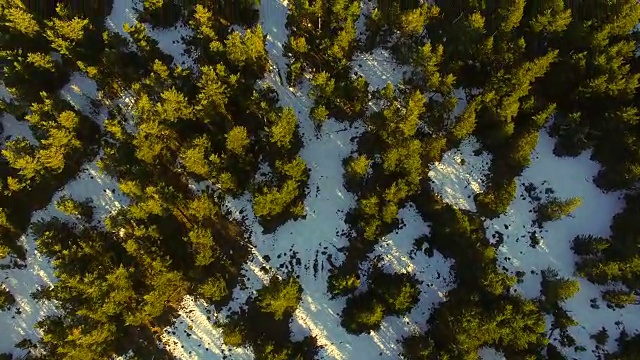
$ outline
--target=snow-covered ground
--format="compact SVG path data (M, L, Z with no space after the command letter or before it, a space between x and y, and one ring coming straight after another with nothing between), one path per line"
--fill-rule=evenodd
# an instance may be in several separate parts
M383 271L391 273L412 273L420 283L421 296L418 303L409 314L401 318L396 317L386 318L382 327L383 331L386 327L392 328L396 336L405 336L410 333L426 331L426 322L430 316L431 310L446 298L446 293L454 286L454 279L450 271L452 264L452 260L444 258L439 252L435 251L432 257L428 257L421 249L415 249L413 240L421 236L430 234L430 224L426 224L413 205L409 205L401 209L398 216L404 221L404 226L382 239L376 246L369 258L373 261L380 261ZM394 355L392 352L387 355Z
M370 85L370 89L380 89L384 87L390 82L396 85L403 77L404 72L410 70L409 66L404 66L396 63L392 55L388 50L380 48L376 48L372 53L357 53L351 64L354 72L364 77Z
M489 168L491 161L491 154L484 152L478 156L474 154L480 147L479 143L475 138L471 137L466 139L460 144L459 148L453 149L445 153L441 161L432 165L428 174L433 190L446 202L457 208L465 210L476 211L476 206L474 200L474 195L485 190L485 179L488 174Z
M0 98L5 101L9 101L12 97L5 86L4 83L0 82Z
M184 68L192 68L194 64L193 60L185 55L185 47L182 38L191 35L192 33L191 29L180 22L171 28L165 29L153 29L150 25L146 24L148 35L158 41L158 47L164 52L173 56L175 65L179 65Z
M478 354L482 360L505 360L505 358L503 354L499 352L498 352L494 349L485 347L481 349L480 349L478 353Z
M179 314L180 316L172 327L166 328L162 334L161 339L165 347L178 359L224 359L245 360L253 359L253 354L251 349L246 347L238 348L229 347L225 345L222 340L222 333L211 325L213 319L216 314L215 309L212 309L201 302L194 300L191 296L187 296L183 301Z
M559 158L552 154L554 142L543 130L536 148L532 156L532 163L519 178L516 198L506 214L494 220L485 222L488 238L496 242L501 238L505 240L498 250L500 264L513 273L519 270L525 273L522 283L515 286L526 298L534 298L540 295L540 271L550 267L557 270L560 276L571 278L575 276L575 262L576 258L571 249L571 243L575 236L583 234L591 234L597 236L609 236L612 217L621 210L624 203L619 193L604 194L593 184L592 179L599 170L599 164L590 161L588 151L576 158ZM595 359L594 351L595 343L588 337L605 327L610 335L608 345L609 350L616 350L615 340L621 328L615 324L619 321L628 331L633 332L640 330L640 306L629 306L621 310L611 310L599 299L602 288L578 277L581 289L576 296L566 302L565 307L571 315L580 325L569 329L579 344L586 347L588 352L566 354L582 359ZM581 206L570 216L555 222L546 223L540 230L533 223L535 202L528 197L525 186L530 183L534 184L544 200L546 188L553 189L554 195L562 198L581 197L583 201ZM534 248L530 246L530 236L537 236L541 244ZM590 302L592 298L598 299L599 309L592 308Z
M141 2L137 0L114 0L111 14L106 19L106 25L108 30L115 32L131 40L130 35L124 31L124 25L125 23L131 26L135 24L137 17L136 10Z
M38 142L34 137L32 132L27 123L22 121L18 121L14 116L8 113L4 113L0 118L0 122L3 130L0 136L2 143L0 143L0 147L3 147L4 141L19 138L21 137L26 139L33 144L37 144Z
M50 261L35 250L35 240L32 234L26 234L21 237L20 242L27 252L26 267L21 266L0 271L0 280L16 299L16 303L7 311L0 311L0 327L2 335L0 339L0 353L12 353L15 357L24 355L25 351L15 348L16 343L24 339L28 339L36 342L41 334L34 327L37 321L50 314L55 314L55 309L52 303L38 303L29 295L40 287L51 285L56 281ZM47 216L47 210L34 213L33 221Z

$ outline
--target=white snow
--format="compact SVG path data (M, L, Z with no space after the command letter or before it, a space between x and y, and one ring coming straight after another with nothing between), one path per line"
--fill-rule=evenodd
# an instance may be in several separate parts
M501 353L492 348L484 347L480 349L478 353L479 357L483 360L505 360L505 356Z
M356 37L360 42L364 42L366 38L367 33L366 24L366 20L373 10L375 5L372 1L362 0L360 4L361 6L361 10L360 15L356 22Z
M131 26L135 24L137 18L136 5L140 1L132 0L114 0L111 14L106 18L106 27L113 32L116 32L130 40L132 40L129 34L124 31L124 25L125 23Z
M454 119L458 116L464 111L467 106L467 96L463 88L458 88L454 90L454 95L457 99L457 101L456 106L451 115L452 119Z
M194 65L193 61L184 52L185 46L182 40L183 37L191 35L191 29L182 22L179 22L171 28L164 29L160 28L154 28L149 24L145 24L147 35L158 41L158 47L164 52L174 57L174 64L184 67L192 68ZM107 17L106 22L107 28L112 31L124 36L128 39L132 40L129 34L124 31L124 24L134 25L138 19L137 11L142 7L141 0L114 0L111 14Z
M15 139L21 137L27 139L31 144L37 145L38 143L29 127L28 122L24 121L19 121L12 115L8 113L4 113L0 118L0 122L2 125L3 130L0 134L0 138L2 139L2 143L0 143L0 147L4 147L4 143L6 140Z
M10 101L12 98L12 96L8 91L3 82L0 82L0 98L5 101Z
M15 348L15 344L24 339L29 339L36 343L41 334L35 327L36 322L45 316L55 314L55 308L51 302L39 303L32 299L30 294L38 288L51 285L57 281L53 273L53 269L48 258L44 257L35 250L35 240L32 234L28 233L20 237L20 242L25 248L27 253L26 268L13 268L5 270L0 270L0 283L4 284L15 298L17 303L7 311L0 311L0 329L2 329L2 336L0 336L0 353L11 353L18 358L26 354L25 351ZM35 221L42 218L48 217L48 211L44 210L35 213L31 220Z
M520 270L525 272L523 283L515 286L526 298L536 298L540 292L540 271L550 267L557 270L560 276L574 278L576 258L571 249L571 242L577 235L588 234L609 237L611 218L622 209L623 202L619 193L604 194L593 184L592 179L599 169L599 165L590 160L588 151L576 158L557 158L552 152L554 142L543 129L540 134L539 142L532 156L532 162L519 179L516 199L512 203L507 213L492 221L485 222L488 238L496 242L500 232L505 239L498 251L501 266L505 266L511 273ZM588 352L574 354L572 350L567 350L567 355L576 356L581 359L596 359L591 351L595 349L595 343L588 337L605 326L610 336L608 345L610 350L616 349L615 340L620 330L614 323L619 320L632 333L640 329L640 307L630 306L622 310L609 310L600 299L601 288L592 284L584 279L579 278L581 291L573 298L566 302L565 307L580 325L569 330L579 344L586 347ZM544 188L552 188L559 198L582 197L583 203L571 216L555 222L546 223L541 231L537 230L541 243L537 248L530 247L529 234L537 229L533 225L535 203L528 198L524 188L527 183L532 183L538 187L544 200ZM590 301L593 297L599 299L600 309L590 308Z
M409 67L397 64L393 56L387 49L377 48L371 53L357 53L352 62L352 67L355 73L362 75L370 85L370 89L379 89L383 88L390 82L396 86L403 78L404 71L410 71Z
M128 205L130 200L121 191L117 181L113 178L101 172L97 165L97 160L101 157L101 153L94 161L83 166L78 175L77 178L68 183L64 188L53 196L52 205L63 195L82 201L88 198L91 199L95 208L94 215L98 224L103 225L106 217L120 208ZM57 214L56 216L61 217L65 215Z
M185 54L185 46L182 40L184 37L189 36L193 33L190 28L181 22L172 27L167 29L155 28L148 24L145 24L148 35L158 41L158 47L164 52L173 56L175 65L179 65L184 68L190 68L194 67L194 61Z
M469 137L460 144L459 148L453 149L445 153L442 159L439 163L433 164L428 174L433 190L446 202L457 208L471 211L475 211L476 207L473 198L475 194L484 191L485 182L485 178L488 173L491 160L491 154L484 152L478 156L473 154L480 148L479 142L473 137Z
M381 242L377 244L369 258L382 260L383 270L390 273L411 273L421 282L420 287L421 293L419 302L410 313L402 318L394 317L385 319L385 322L394 322L396 335L402 337L409 333L418 331L422 332L426 330L426 323L433 309L446 298L446 293L453 288L455 280L450 271L453 261L442 256L439 252L435 251L432 257L427 257L422 249L415 249L413 241L421 236L430 234L430 224L424 222L414 206L411 204L400 210L398 217L404 222L404 226L384 238Z

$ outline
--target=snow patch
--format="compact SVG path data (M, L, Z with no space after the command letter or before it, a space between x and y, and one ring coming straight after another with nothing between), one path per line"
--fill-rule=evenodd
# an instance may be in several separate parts
M361 7L361 11L359 17L355 23L356 29L356 37L359 42L365 42L367 33L366 24L367 19L375 8L375 4L371 1L364 0L360 2Z
M363 76L370 85L370 89L379 89L384 88L390 82L394 85L398 84L402 81L405 71L409 71L411 67L397 64L393 56L388 50L380 48L376 48L372 53L357 53L352 62L352 67L355 73Z
M430 179L433 190L447 203L457 208L472 211L476 211L475 203L473 199L475 194L484 191L485 187L485 177L487 176L491 160L491 155L485 152L479 155L474 154L480 149L480 144L475 137L469 137L460 144L459 148L453 149L445 153L441 161L432 165L428 175Z
M0 118L0 122L2 127L2 132L0 132L0 137L2 138L3 142L0 147L4 147L4 142L8 140L19 138L25 138L32 144L37 146L38 142L35 138L28 124L28 122L24 121L19 121L12 115L8 113L4 113Z
M174 56L174 65L179 65L184 68L193 68L195 65L192 59L185 54L185 45L182 39L192 35L193 31L183 23L180 22L171 28L166 29L158 28L153 28L150 24L145 24L147 30L147 34L152 38L158 41L158 47L165 53Z
M108 29L123 36L132 42L132 39L130 35L124 31L124 25L125 23L131 26L135 24L137 18L136 7L140 0L113 0L113 5L111 14L106 19L106 25Z
M123 207L128 206L130 201L128 197L121 192L117 180L103 173L97 166L97 160L102 156L98 156L95 160L82 167L76 179L71 181L59 192L55 194L52 200L53 205L63 194L77 200L82 201L88 198L92 200L94 207L94 216L100 225L104 225L105 218L117 210Z
M11 101L13 97L9 92L5 86L3 82L0 82L0 99L4 101Z
M478 355L482 360L505 360L505 358L503 354L492 348L484 347L479 350Z

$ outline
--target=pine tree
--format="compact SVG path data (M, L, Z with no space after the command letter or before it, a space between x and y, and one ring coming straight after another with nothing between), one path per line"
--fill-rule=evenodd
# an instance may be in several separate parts
M272 217L281 213L286 210L287 206L291 205L295 199L299 194L298 184L295 180L289 179L284 182L281 187L271 187L273 188L264 187L256 194L254 195L253 202L254 213L258 217Z
M11 306L16 302L15 298L8 289L7 290L4 286L0 286L0 311L5 311L9 310Z
M168 121L173 122L180 120L191 120L193 113L192 108L187 99L184 95L173 87L166 91L162 92L161 97L161 102L157 105L159 113Z
M195 253L195 266L205 266L215 261L219 254L219 250L215 244L211 231L205 228L196 227L198 228L192 228L188 235L187 241L191 244Z
M293 109L289 107L287 107L282 110L280 114L275 114L270 118L271 125L268 129L269 135L270 136L269 141L273 143L280 148L287 151L292 145L293 139L297 129L297 118Z
M91 204L91 199L86 199L82 202L73 199L67 195L63 195L57 200L55 204L57 209L69 215L76 216L86 221L90 222L93 217L93 208Z
M347 168L347 172L348 176L359 179L363 179L368 173L370 168L371 162L366 155L359 155L352 158L348 163Z
M63 56L69 57L72 59L77 59L77 55L80 50L76 50L83 42L86 33L91 29L91 25L88 19L81 19L77 17L72 18L68 11L62 3L58 3L56 8L57 16L52 20L46 22L47 26L44 35L51 43L51 47L57 51Z
M209 162L210 150L210 143L208 138L203 135L193 140L189 145L182 148L179 156L182 163L185 167L187 171L206 179L212 175L212 167Z
M579 292L580 288L578 280L564 278L560 277L555 270L549 268L541 272L542 277L541 286L541 293L544 298L543 301L543 309L549 313L550 313L559 307L561 303L562 303L569 299Z
M226 149L232 153L238 156L245 156L247 148L249 145L251 140L250 139L246 128L241 126L237 126L232 128L226 136Z
M536 208L537 220L540 223L551 221L556 221L570 214L580 206L582 202L582 198L572 198L564 200L556 197L553 197L541 204Z
M257 304L261 311L265 312L272 313L276 320L280 320L293 313L301 300L302 288L297 279L291 277L282 279L274 276L270 280L268 285L258 290L256 300Z
M201 295L205 300L210 301L216 301L220 300L229 295L229 291L224 280L221 275L217 274L208 279L201 285L199 291Z

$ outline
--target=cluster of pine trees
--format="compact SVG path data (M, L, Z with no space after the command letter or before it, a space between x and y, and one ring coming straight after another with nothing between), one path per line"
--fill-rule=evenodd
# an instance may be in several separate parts
M2 2L2 62L8 64L1 77L13 98L1 108L29 125L37 142L18 137L2 143L2 157L1 208L2 258L9 254L23 256L16 241L26 230L32 210L46 206L54 192L76 175L80 167L100 152L98 164L102 171L118 180L120 189L132 203L104 219L95 219L91 199L60 198L55 206L70 217L38 222L31 227L39 252L52 259L58 283L36 290L32 296L39 301L54 301L61 306L59 314L42 319L37 326L44 334L34 353L49 359L87 358L102 359L132 351L138 358L165 358L169 355L156 346L157 339L186 294L194 294L211 304L228 303L248 254L243 226L229 217L222 205L226 197L250 191L253 195L254 210L268 232L289 219L303 216L308 169L298 154L301 144L296 113L290 108L280 108L275 90L258 84L269 67L261 27L252 25L244 34L229 29L237 14L216 15L216 6L195 4L180 14L193 30L193 35L185 39L197 69L188 69L175 65L172 57L162 52L142 21L124 28L130 39L104 29L105 17L110 11L90 11L72 1L55 3L53 10L13 0ZM92 102L98 110L107 110L102 133L95 120L76 110L58 94L73 72L80 72L97 83L100 97ZM171 7L154 8L154 2L145 1L140 12L163 17ZM12 296L2 288L2 308L12 305ZM271 170L266 176L256 177L260 166ZM256 10L250 2L245 7Z
M504 214L516 194L516 179L529 164L540 130L546 127L557 140L556 155L575 156L588 149L603 168L594 181L605 191L625 190L626 208L613 219L610 238L581 236L573 240L578 275L604 287L602 296L613 308L636 304L640 295L640 199L639 94L640 65L634 28L640 20L640 7L635 0L603 1L524 0L380 1L365 17L366 37L358 38L356 23L361 15L361 3L344 0L299 0L289 3L286 80L291 87L309 81L313 103L310 116L319 130L328 118L349 122L362 120L366 129L357 142L357 151L344 160L344 185L358 200L345 219L351 228L345 261L329 277L328 289L333 297L347 297L341 325L353 335L378 330L385 316L402 316L416 306L421 292L414 276L387 272L374 265L362 279L361 266L379 240L399 227L398 211L411 202L432 226L426 245L454 261L455 288L430 315L426 332L406 337L402 355L408 359L475 359L480 348L491 347L514 359L563 359L562 351L548 341L557 331L560 346L581 350L568 329L577 325L562 304L580 290L577 281L561 278L551 268L542 272L540 298L529 300L511 291L518 279L498 268L497 251L486 238L483 220ZM32 212L46 206L55 192L76 175L82 165L99 155L100 169L115 179L131 203L104 219L96 218L91 199L60 198L54 205L68 216L37 222L30 227L39 252L52 259L58 283L33 292L34 299L55 301L61 311L37 323L43 335L32 356L45 359L103 359L132 351L136 358L170 358L155 343L187 293L219 306L228 303L249 254L245 231L224 209L225 198L251 193L253 210L267 233L287 221L303 217L309 170L299 153L302 146L295 109L279 107L277 93L262 80L269 68L264 34L257 20L257 1L143 0L136 24L123 28L128 37L106 30L104 17L111 12L111 1L39 1L0 0L0 78L13 98L0 102L0 111L28 124L36 141L16 137L0 143L0 257L26 258L17 241L27 230ZM246 309L229 317L221 326L225 343L232 346L251 345L258 359L313 359L318 350L313 337L291 342L289 323L304 290L294 276L275 277L246 302ZM430 187L427 167L472 134L493 157L488 188L475 197L478 213L459 210L443 202ZM355 53L380 46L389 47L398 61L412 67L401 83L374 90L351 66ZM95 81L100 91L92 105L108 114L102 127L57 94L76 71ZM147 26L170 27L182 19L193 31L184 41L195 66L183 69L147 34ZM579 204L579 199L552 199L537 208L538 222L555 221ZM622 332L614 359L638 357L639 336ZM0 310L12 306L14 297L0 286ZM592 335L598 343L606 342L607 332ZM546 333L545 315L552 316L551 334ZM245 27L242 33L231 29L233 24Z

